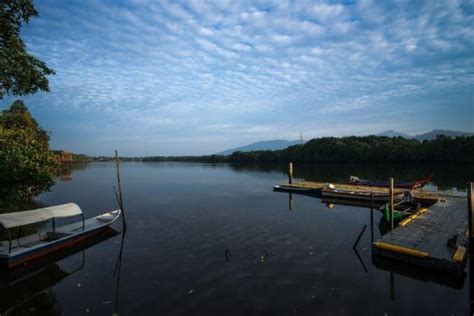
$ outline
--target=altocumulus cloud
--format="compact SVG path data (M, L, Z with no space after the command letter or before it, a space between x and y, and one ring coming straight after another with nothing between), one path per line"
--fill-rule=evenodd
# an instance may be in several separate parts
M36 5L41 17L22 30L28 49L51 65L58 73L51 78L51 92L25 98L44 126L53 131L53 146L91 154L109 154L116 146L128 155L162 154L195 154L210 153L252 141L276 138L296 138L300 130L309 137L329 135L362 135L392 128L414 133L433 128L473 129L473 115L474 9L471 1L346 1L342 2L288 1L132 1L38 1ZM3 108L10 102L9 98L1 102Z

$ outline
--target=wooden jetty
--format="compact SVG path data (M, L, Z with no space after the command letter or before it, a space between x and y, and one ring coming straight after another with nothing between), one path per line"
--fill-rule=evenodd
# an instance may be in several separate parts
M400 224L378 240L372 243L372 253L374 257L379 257L400 262L420 268L425 268L459 276L463 274L466 261L469 236L468 227L468 218L466 210L468 205L466 197L442 192L434 192L417 189L412 191L413 197L422 203L424 207L409 217L399 223ZM304 181L298 182L288 181L291 183L274 186L273 191L303 194L321 198L324 190L328 188L329 183ZM359 206L360 202L360 195L389 193L389 188L358 185L336 184L332 183L330 189L339 190L350 190L355 192L354 197L348 196L342 204ZM393 195L401 193L407 189L393 188Z
M468 241L468 222L466 214L466 209L467 203L466 199L456 199L452 199L437 203L429 208L420 210L416 217L413 217L401 222L399 226L392 231L383 236L372 244L372 251L373 255L380 256L397 260L428 268L456 274L462 274L466 261L466 253Z
M287 183L274 186L273 190L277 192L282 192L302 194L321 198L323 190L327 188L330 183L335 190L343 190L355 192L352 200L359 200L360 200L360 196L366 196L371 193L376 194L387 194L387 202L388 200L389 188L360 185L352 185L335 183L331 183L307 181L302 181L289 184ZM421 189L412 190L414 197L424 203L429 204L435 203L439 200L457 196L450 194L436 191L436 192L425 191ZM393 193L396 195L402 195L407 189L394 188ZM348 196L347 200L351 200Z

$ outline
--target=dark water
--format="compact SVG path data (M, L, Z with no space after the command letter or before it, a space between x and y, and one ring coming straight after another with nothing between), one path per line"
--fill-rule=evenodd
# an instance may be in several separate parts
M464 315L469 312L469 278L457 280L407 271L400 266L373 265L370 245L371 239L370 210L362 207L339 206L329 209L316 198L294 195L290 212L289 194L272 192L272 187L286 179L284 166L237 166L190 163L123 163L121 169L128 228L124 238L120 269L116 269L123 235L117 235L50 265L44 270L19 284L7 299L0 296L2 312L9 308L15 314L110 315L115 312L121 315L392 315ZM337 165L295 166L296 176L308 180L345 181L350 174L382 181L393 175L397 179L409 181L435 172L434 186L444 190L464 191L467 180L472 180L473 167L459 166L444 167L414 166L345 166ZM116 207L112 186L115 182L115 167L110 162L76 166L69 178L59 179L51 192L40 196L41 202L51 205L74 201L80 205L87 218ZM377 210L374 215L374 238L378 238L381 215ZM355 252L351 247L364 226L368 225ZM121 230L120 222L114 228Z

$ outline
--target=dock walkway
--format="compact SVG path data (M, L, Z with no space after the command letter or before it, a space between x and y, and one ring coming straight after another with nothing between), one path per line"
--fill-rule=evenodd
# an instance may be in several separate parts
M466 208L467 204L466 199L455 199L453 198L444 202L439 202L429 208L428 210L405 225L401 225L396 228L382 237L372 245L373 254L410 263L417 265L450 273L460 274L464 271L465 257L468 240L467 234L468 222L466 214ZM451 247L448 246L448 242L451 238Z
M320 198L322 190L326 188L329 183L308 181L301 181L290 184L282 184L274 186L273 190L277 192L281 192L294 193L308 195ZM436 192L427 191L420 189L415 189L413 192L414 197L425 203L431 204L436 202L440 199L444 199L453 197L458 198L462 197L449 193L436 191ZM336 183L332 183L334 190L345 190L352 191L356 193L372 193L376 194L385 193L389 193L389 188L360 185L352 185ZM407 189L394 188L394 194L402 194Z
M468 242L467 198L444 192L435 192L418 189L413 191L413 196L427 208L421 210L409 220L401 222L399 226L376 241L372 245L373 256L377 256L391 260L395 260L407 263L407 264L458 275L464 272ZM274 191L302 194L320 198L323 190L328 187L328 183L303 181L290 184L283 184L273 187ZM332 187L337 190L347 190L353 192L353 197L350 193L343 201L336 202L340 204L360 206L357 195L369 193L379 194L388 192L388 188L374 187L359 185L357 186L333 183ZM394 194L401 193L405 189L395 189Z

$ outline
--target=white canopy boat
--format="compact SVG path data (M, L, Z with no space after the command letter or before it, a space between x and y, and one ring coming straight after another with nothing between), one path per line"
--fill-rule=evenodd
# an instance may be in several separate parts
M11 268L60 249L71 246L85 239L102 231L108 227L120 217L121 210L119 209L85 220L82 211L76 203L69 203L61 205L20 212L0 214L0 224L5 230L9 240L4 240L0 242L0 265ZM27 225L43 222L48 220L52 220L52 230L21 237L21 227ZM82 219L74 223L56 227L55 219L76 216L80 215ZM10 228L20 227L19 234L19 238L11 240Z

